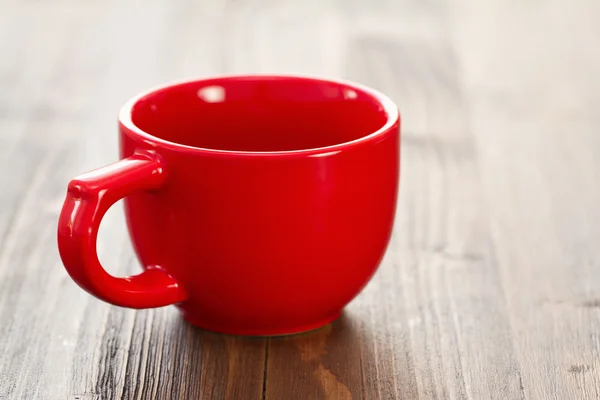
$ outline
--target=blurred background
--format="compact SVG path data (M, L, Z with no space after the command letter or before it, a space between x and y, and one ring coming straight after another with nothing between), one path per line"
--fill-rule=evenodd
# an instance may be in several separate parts
M0 355L0 399L170 398L281 398L594 399L600 392L600 318L600 208L600 2L596 0L335 0L75 1L0 0ZM346 319L315 337L252 342L200 333L180 323L173 309L126 311L96 301L67 277L56 252L56 222L70 177L118 159L116 120L120 105L137 92L169 81L223 74L256 72L308 74L354 80L383 91L398 104L402 117L402 166L398 217L390 249L376 277L349 308ZM123 275L140 271L127 237L121 209L113 206L103 223L99 243L100 259L111 273Z

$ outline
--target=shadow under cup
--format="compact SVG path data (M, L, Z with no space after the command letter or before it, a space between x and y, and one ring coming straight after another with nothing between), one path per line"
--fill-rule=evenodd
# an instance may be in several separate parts
M59 222L59 250L66 269L77 283L97 298L122 307L145 308L176 304L186 320L202 328L230 334L270 336L313 330L337 318L345 306L360 292L375 273L390 240L395 214L399 175L399 113L393 103L382 94L359 85L320 79L288 76L230 76L165 86L136 96L122 108L119 120L121 161L72 179ZM131 241L144 271L137 276L122 278L109 276L99 263L95 251L97 230L104 212L122 197Z

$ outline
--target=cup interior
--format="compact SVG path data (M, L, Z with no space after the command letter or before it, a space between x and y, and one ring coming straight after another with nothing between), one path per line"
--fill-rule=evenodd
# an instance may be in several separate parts
M139 129L152 136L174 143L199 148L232 151L277 152L321 148L345 143L373 134L385 126L389 119L389 112L376 95L367 90L349 84L309 78L248 76L211 79L181 83L152 91L137 99L131 109L131 122Z

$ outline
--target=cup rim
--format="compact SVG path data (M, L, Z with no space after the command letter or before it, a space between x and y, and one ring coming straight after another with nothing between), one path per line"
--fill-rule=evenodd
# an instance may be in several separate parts
M380 141L394 131L394 127L400 123L400 113L398 108L390 98L379 91L365 85L348 80L328 78L311 75L295 74L223 74L214 76L177 80L154 86L137 94L124 103L119 112L119 123L124 133L134 139L139 139L155 148L166 148L171 150L189 153L228 156L259 156L263 157L300 156L310 156L315 157L332 155L366 143ZM149 133L138 127L132 120L133 107L143 98L156 92L176 86L204 82L213 82L217 80L248 79L257 79L255 78L272 79L301 79L349 87L365 93L377 101L382 108L387 118L385 123L377 130L353 140L326 146L302 149L269 151L248 151L215 149L191 146L163 139Z

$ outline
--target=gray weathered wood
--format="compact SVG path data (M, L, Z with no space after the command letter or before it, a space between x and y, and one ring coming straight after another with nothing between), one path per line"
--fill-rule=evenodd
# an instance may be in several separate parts
M361 1L167 1L43 2L0 0L0 261L0 399L156 399L179 398L232 399L600 399L600 207L600 77L600 3L592 0L560 1L391 0ZM401 192L393 241L377 275L337 322L312 333L282 338L238 338L201 331L183 322L173 308L136 311L109 306L87 295L70 280L60 262L56 247L56 221L70 177L117 159L116 111L130 95L155 84L189 77L239 72L296 72L347 78L365 83L388 93L399 104L403 117ZM138 272L120 207L113 207L104 219L99 240L99 257L111 273L122 275Z

